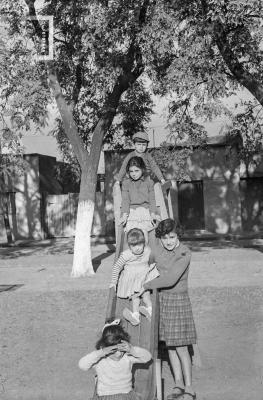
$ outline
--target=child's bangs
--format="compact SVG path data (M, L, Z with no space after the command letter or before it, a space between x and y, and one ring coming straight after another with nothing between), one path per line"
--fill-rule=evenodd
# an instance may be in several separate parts
M134 245L143 244L145 243L145 239L144 237L142 238L138 238L132 237L132 239L131 237L129 241L128 239L128 244L134 246Z
M143 231L141 229L133 228L128 233L127 237L127 241L128 245L134 246L135 245L141 244L145 244L145 239Z

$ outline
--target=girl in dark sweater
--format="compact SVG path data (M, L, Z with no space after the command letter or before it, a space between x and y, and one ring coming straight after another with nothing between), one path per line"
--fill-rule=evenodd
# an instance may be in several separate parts
M167 347L176 385L172 394L168 396L168 400L179 398L192 400L196 398L196 394L192 387L192 363L188 349L188 345L196 344L196 331L192 313L192 309L188 293L188 277L191 255L190 251L185 245L181 244L178 237L180 229L174 220L167 219L160 222L156 230L156 237L160 239L160 243L152 250L150 262L155 262L160 273L159 277L143 285L146 290L153 289L160 289L160 314L159 339L166 342Z

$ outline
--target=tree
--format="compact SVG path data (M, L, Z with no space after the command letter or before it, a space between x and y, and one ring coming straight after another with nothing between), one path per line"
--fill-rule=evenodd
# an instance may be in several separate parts
M14 241L9 217L10 205L8 193L10 182L15 176L23 173L25 166L23 159L23 151L21 143L21 133L19 129L25 122L29 121L18 109L18 102L27 102L21 93L21 81L23 81L23 68L24 64L21 61L21 57L17 54L16 62L10 56L11 52L19 50L19 42L14 38L13 42L8 39L8 34L3 24L1 28L0 53L0 208L3 216L7 239L9 245ZM20 79L14 79L13 73L6 67L7 64L17 70ZM13 93L15 91L21 94L17 99L14 98ZM24 89L24 84L22 86Z
M175 123L171 128L176 137L181 137L178 133L178 125L184 124L186 119L211 120L219 115L225 114L230 117L230 112L221 100L236 93L242 88L246 88L262 107L263 103L263 89L262 78L263 74L262 29L262 2L258 0L224 0L216 1L212 0L190 1L179 0L175 2L167 0L165 4L173 10L175 16L173 21L175 28L174 35L170 38L174 45L174 56L168 58L166 63L159 65L157 64L152 78L155 84L155 92L162 94L171 94L170 117L174 117ZM158 45L152 48L150 44L146 50L150 52L159 52Z
M168 125L170 130L169 145L171 155L171 145L175 145L172 152L178 156L178 147L183 143L188 144L202 145L206 139L205 129L194 129L195 123L201 124L223 115L232 120L235 116L224 103L225 99L245 89L249 91L261 109L263 104L263 93L262 78L263 74L262 29L262 2L258 0L222 0L218 1L210 0L182 0L176 1L164 0L166 13L160 13L160 18L163 18L163 24L167 23L173 26L173 30L160 30L162 37L154 42L148 41L145 46L144 51L145 57L152 61L151 78L153 83L154 93L170 98ZM243 157L245 148L251 147L254 137L254 129L247 133L251 141L244 140ZM183 167L185 159L191 152L191 146L188 146L188 153L179 153L179 164ZM160 150L162 160L167 159L167 145ZM251 157L252 153L248 150L246 155ZM252 124L248 124L246 128L250 128ZM185 176L183 169L181 177Z
M34 70L40 75L35 82L42 80L44 89L41 93L45 97L42 103L48 102L49 98L46 92L47 87L44 78L47 71L49 86L52 90L60 115L64 131L81 169L81 178L72 276L82 276L93 271L90 252L90 236L94 207L97 168L103 139L112 135L111 127L117 113L124 115L123 110L132 98L136 100L136 93L145 98L150 105L149 98L143 84L143 80L138 81L150 64L143 54L145 43L149 41L149 30L151 34L150 40L154 42L157 36L160 41L160 26L152 25L153 20L162 23L158 16L160 8L155 1L139 0L129 3L125 1L93 1L73 0L71 1L52 1L46 2L41 14L54 16L54 39L56 47L55 59L46 63L38 63ZM10 5L6 1L4 9L11 33L21 30L21 15L25 14L21 1ZM30 21L34 27L31 38L42 37L43 32L38 19ZM30 16L36 16L35 1L27 0L27 4ZM122 117L121 122L130 135L132 122ZM145 112L142 112L141 121L137 122L137 126L143 126ZM114 123L117 131L120 126L120 121L116 119ZM35 108L33 104L30 111L35 115Z
M260 19L262 14L260 1L240 1L188 0L170 1L138 0L128 3L124 0L96 1L73 0L61 1L52 0L44 3L42 14L54 16L54 40L56 48L54 61L33 63L34 67L31 82L40 87L33 93L42 98L36 111L36 101L27 107L33 117L39 115L44 119L47 105L50 100L46 77L52 90L61 118L60 130L57 131L65 148L73 151L81 170L80 196L77 221L72 276L80 276L92 272L89 240L94 206L97 168L101 146L106 136L112 141L113 133L122 131L125 126L121 106L136 98L135 92L147 95L147 88L142 79L147 76L153 83L154 93L171 96L169 125L176 144L190 137L192 143L202 143L205 138L205 131L196 124L195 119L211 119L215 116L228 112L221 99L234 93L242 86L247 88L262 105L262 61ZM27 13L20 1L10 5L4 1L4 10L12 34L25 29L20 16ZM34 29L31 33L31 38L42 37L43 32L38 20L32 20ZM26 0L30 16L36 16L35 1ZM127 133L131 131L132 122L126 119ZM63 139L61 127L68 140ZM28 30L24 37L30 37Z
M263 152L263 108L255 101L246 101L243 105L243 110L236 115L233 115L232 120L225 128L225 132L229 137L235 140L239 138L238 152L239 160L245 167L248 178L250 174L261 161Z

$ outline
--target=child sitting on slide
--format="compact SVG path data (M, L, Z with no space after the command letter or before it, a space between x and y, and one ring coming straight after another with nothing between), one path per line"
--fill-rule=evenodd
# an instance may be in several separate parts
M145 238L142 230L135 228L129 231L127 235L128 249L122 252L116 263L113 265L112 276L110 287L117 288L117 297L122 298L129 298L132 302L132 312L127 307L123 311L123 317L127 320L134 326L140 324L140 313L146 316L146 318L150 321L152 313L152 303L149 291L143 289L143 284L159 276L158 270L156 269L155 265L149 266L149 258L151 250L148 246L145 246ZM141 297L145 305L140 307Z
M154 159L148 151L147 149L149 141L148 133L144 132L138 132L133 135L133 139L134 145L135 150L129 153L124 160L120 170L118 174L117 174L115 178L117 184L121 183L126 174L127 166L130 159L135 156L142 158L146 166L146 171L149 176L152 172L162 184L166 182L161 171Z
M131 345L129 335L122 327L119 320L115 320L111 323L107 323L104 327L100 338L96 345L96 349L79 360L79 368L85 371L94 368L97 375L97 385L95 394L92 400L140 400L140 396L134 392L132 385L132 369L134 364L139 363L148 363L151 359L151 354L145 349Z

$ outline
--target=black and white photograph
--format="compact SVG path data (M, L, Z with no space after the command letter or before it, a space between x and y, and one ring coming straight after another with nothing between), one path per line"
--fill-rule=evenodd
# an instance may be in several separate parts
M0 0L0 396L3 400L261 400L263 391L263 4L260 0Z

